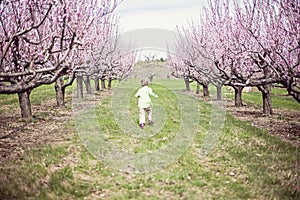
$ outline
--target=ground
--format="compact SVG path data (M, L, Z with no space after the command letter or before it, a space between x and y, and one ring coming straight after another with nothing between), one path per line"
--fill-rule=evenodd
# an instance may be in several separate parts
M234 106L234 102L232 100L228 100L227 107L227 111L239 119L244 120L251 121L252 125L266 130L270 133L277 136L299 148L300 148L300 115L299 111L283 110L279 110L273 109L274 113L273 115L263 115L261 108L256 106L250 105L243 106L238 108Z
M71 109L63 108L57 108L55 105L55 100L50 100L45 102L40 106L33 106L34 118L33 120L27 121L20 118L19 110L16 109L9 113L2 113L0 116L0 128L1 126L0 135L0 166L4 165L8 161L14 159L18 157L26 150L40 146L45 146L59 143L63 143L67 141L72 139L73 135L72 130L66 130L64 124L68 122L72 115Z
M43 104L39 106L33 106L34 119L30 121L26 121L20 118L19 110L15 108L12 112L0 114L0 166L5 165L9 160L13 160L21 155L25 150L39 146L54 145L58 143L66 143L74 137L74 132L75 131L64 125L72 118L71 103L71 96L68 96L67 106L64 108L58 108L54 99L43 102ZM300 113L296 111L292 111L274 110L274 115L270 116L263 115L261 108L249 105L237 108L234 106L234 102L231 100L227 100L227 111L240 119L251 121L252 124L257 127L268 130L271 134L275 135L291 143L299 148L300 146ZM99 98L99 103L104 96L109 94L111 92L105 91Z

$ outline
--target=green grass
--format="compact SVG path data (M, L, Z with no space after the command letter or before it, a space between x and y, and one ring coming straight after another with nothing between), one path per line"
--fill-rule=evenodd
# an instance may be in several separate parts
M65 146L61 147L53 147L49 146L43 148L33 149L24 153L20 160L16 160L11 163L11 168L0 168L2 178L5 177L7 184L2 183L0 189L0 196L4 199L9 199L13 198L16 199L20 199L26 197L32 197L43 190L42 186L40 183L45 177L48 173L49 166L53 166L58 164L62 156L66 154Z
M0 97L0 114L4 113L8 113L11 112L12 109L16 109L17 108L19 104L17 95L15 94L1 94Z
M287 91L285 89L279 88L274 87L273 89L272 87L272 106L274 109L289 110L295 110L300 111L300 104L292 97L287 95ZM262 106L262 101L261 92L257 91L251 91L253 92L243 93L242 98L244 103L258 106ZM234 99L234 93L226 93L226 97L230 97L228 98ZM229 92L227 91L226 91L224 92Z
M159 98L154 100L156 105L159 105L164 108L167 115L169 116L165 122L164 126L160 132L153 137L137 139L136 143L140 143L132 151L139 153L144 152L148 150L153 150L158 149L164 145L173 138L179 128L178 122L180 121L180 112L177 104L176 103L176 98L172 92L166 88L159 85L152 85L153 90L158 94ZM97 107L97 113L100 127L109 135L109 139L116 145L122 147L126 147L133 148L129 144L132 139L132 135L125 133L119 128L117 123L114 119L114 116L112 112L111 102L109 98L103 102L102 106ZM137 98L133 97L136 91L131 96L129 104L130 117L132 118L134 122L136 127L138 126L138 119ZM151 132L153 127L146 126L144 131ZM153 108L154 120L158 114L154 112L157 110Z
M42 86L36 88L31 92L30 97L31 105L36 106L41 106L42 102L44 102L51 99L55 99L55 93L54 84L50 84L52 85L40 85ZM18 96L17 94L8 94L10 95L5 94L1 94L0 97L0 114L3 113L9 113L15 109L19 109L19 105ZM66 95L71 94L72 92L72 87L67 87L66 91Z
M10 163L7 167L1 168L1 172L0 197L19 199L24 198L50 199L165 199L298 199L300 194L295 184L297 180L296 174L300 172L298 165L300 154L297 148L269 134L265 131L254 127L248 122L238 120L227 113L223 130L217 143L207 156L201 155L201 147L211 125L210 117L213 113L212 105L198 100L199 115L198 126L195 136L191 145L179 158L175 159L166 166L155 171L140 173L128 173L112 169L105 161L98 161L95 155L86 150L78 136L75 137L71 144L29 150L17 160ZM153 98L154 106L158 106L158 110L154 111L154 119L163 107L166 118L158 132L151 137L135 137L124 131L114 119L111 98L106 98L102 104L96 107L97 119L95 123L101 127L101 132L107 135L107 142L111 142L116 147L130 152L143 153L150 151L159 150L176 138L181 120L181 111L178 99L175 97L174 90L180 90L185 87L183 81L169 80L175 88L171 90L163 85L168 81L150 85L159 96L158 100ZM138 115L137 106L137 100L131 95L128 103L129 115L136 127ZM160 121L156 121L155 127L146 126L145 133L152 133L156 126L160 126ZM76 131L76 120L68 123L69 129ZM97 135L85 137L96 137L88 139L97 140ZM279 100L283 102L282 96L278 96ZM289 104L282 104L283 109L290 109L283 106ZM189 112L197 112L195 109Z

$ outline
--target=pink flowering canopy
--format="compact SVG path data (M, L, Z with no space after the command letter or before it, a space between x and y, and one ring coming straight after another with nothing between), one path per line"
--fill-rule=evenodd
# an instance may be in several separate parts
M57 78L66 73L75 69L77 65L81 64L84 54L82 51L86 49L90 46L97 45L101 39L101 35L105 35L108 27L103 28L106 18L114 9L120 1L114 0L47 0L41 1L27 0L5 1L0 2L0 33L1 37L0 42L1 46L0 51L1 56L0 65L0 93L17 93L32 89L42 84L48 84L54 82ZM92 32L98 34L96 41L95 34L89 34Z
M300 90L299 86L300 74L300 33L299 29L300 19L300 3L296 0L284 0L280 1L264 0L258 0L230 1L208 0L209 6L203 11L203 15L198 23L191 23L189 27L183 29L182 34L186 35L185 41L185 45L179 45L177 51L176 58L172 57L170 60L171 65L175 66L173 61L177 60L181 60L177 65L182 62L188 65L179 64L183 67L192 67L203 77L208 77L211 82L218 82L235 86L262 86L268 84L277 83L282 84L297 101L300 101ZM206 62L200 59L201 52L206 52L215 65L202 64ZM183 43L183 38L178 38L178 44Z

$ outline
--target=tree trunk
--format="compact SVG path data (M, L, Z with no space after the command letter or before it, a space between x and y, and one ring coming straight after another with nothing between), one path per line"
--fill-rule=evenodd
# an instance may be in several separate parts
M292 86L293 82L291 78L287 79L286 81L287 85L286 83L288 94L290 96L292 96Z
M77 97L79 98L83 98L83 77L81 76L77 76L77 80L76 78L77 84Z
M197 82L196 90L196 94L199 94L200 92L200 83Z
M110 77L108 80L108 89L111 89L112 79Z
M101 90L102 90L106 89L105 80L106 79L101 79Z
M32 118L32 113L30 100L30 96L31 90L28 91L20 93L18 93L19 103L21 111L21 114L22 118Z
M269 84L267 85L259 86L258 88L261 92L262 93L263 107L263 113L268 115L272 115L273 113L272 107L271 90L271 85Z
M92 91L90 82L90 78L91 77L87 76L86 77L84 80L84 81L86 88L87 94L92 94Z
M95 84L95 89L96 91L100 91L99 78L97 75L94 80Z
M149 77L150 84L152 84L154 76L155 76L155 74L151 74Z
M203 88L203 96L209 96L209 86L208 88L209 84L205 82L205 83L202 84Z
M219 84L216 86L217 90L217 100L222 100L222 86L223 85Z
M240 107L243 106L242 99L242 91L244 87L242 86L234 86L233 89L234 87L235 95L235 105L236 107Z
M190 85L189 78L185 77L184 80L186 88L186 91L190 91Z
M258 86L258 88L261 92L262 93L263 107L263 113L268 115L272 115L273 113L272 107L271 94L271 84L265 84L267 85ZM271 73L269 67L265 67L264 69L263 67L264 74L266 78L269 78Z
M65 92L64 82L62 78L58 78L55 83L56 99L57 105L58 107L62 107L64 106Z

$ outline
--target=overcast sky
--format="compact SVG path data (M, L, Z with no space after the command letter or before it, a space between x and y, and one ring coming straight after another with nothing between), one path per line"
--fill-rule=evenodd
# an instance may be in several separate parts
M125 32L126 31L143 28L156 28L167 29L175 32L176 25L187 25L189 21L194 20L198 20L200 13L201 8L203 7L206 1L204 0L124 0L117 8L115 11L121 18L121 30Z
M187 26L189 22L199 20L201 10L205 4L206 0L125 0L116 8L115 13L120 16L120 20L121 30L124 34L121 36L125 36L126 40L135 42L138 50L137 60L143 60L148 55L155 55L155 59L163 57L166 58L166 53L167 45L170 47L175 40L173 31L176 31L176 26Z

